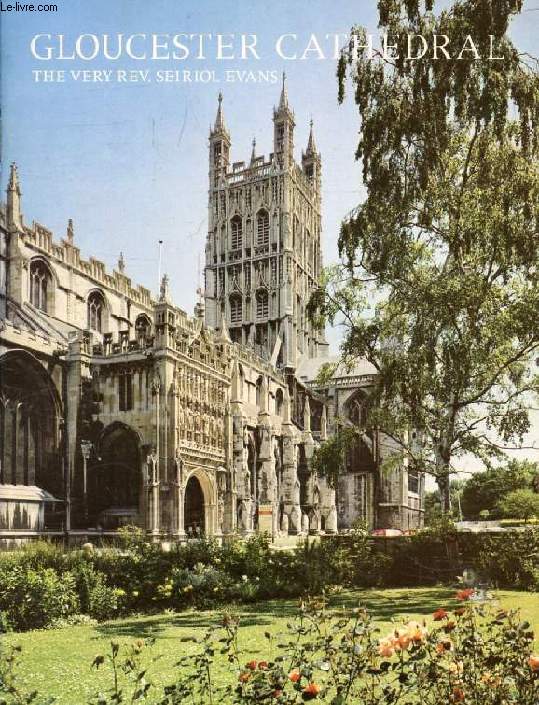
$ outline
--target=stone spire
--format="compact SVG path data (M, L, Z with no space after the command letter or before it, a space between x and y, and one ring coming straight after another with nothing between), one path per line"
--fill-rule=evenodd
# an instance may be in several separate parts
M171 301L170 297L169 282L168 274L164 274L161 281L160 291L159 302L170 303Z
M224 117L223 106L222 108L223 96L221 91L218 96L218 106L214 128L214 132L216 133L218 132L227 133Z
M273 113L274 131L274 153L285 167L290 167L293 161L294 141L294 131L295 123L294 114L289 106L286 79L286 76L283 71L283 80L280 98L278 107L274 109Z
M283 110L288 109L288 97L286 79L286 74L283 70L282 79L282 87L279 104L279 111Z
M256 138L253 138L252 143L251 163L252 165L256 159Z
M66 233L66 237L67 241L69 244L73 244L74 238L74 229L73 220L69 217L68 221Z
M310 131L307 148L306 153L307 156L318 154L318 153L314 136L313 124L313 120L311 118L310 123Z
M123 254L121 251L119 256L118 263L118 271L123 274L125 271L125 262Z
M7 191L7 225L13 227L22 229L21 200L21 192L17 167L14 161L10 167L10 176Z
M225 312L222 310L221 317L221 325L218 338L220 342L230 343L232 342L230 336L226 320Z

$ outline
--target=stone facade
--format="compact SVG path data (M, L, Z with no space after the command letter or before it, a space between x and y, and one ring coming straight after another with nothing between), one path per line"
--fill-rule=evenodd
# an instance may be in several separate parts
M210 133L208 236L206 245L205 294L207 325L217 327L224 315L233 341L253 347L260 355L279 367L295 369L301 358L322 356L328 351L323 331L317 330L309 320L305 310L310 294L316 287L322 269L321 240L321 157L316 147L312 125L307 147L299 165L294 160L294 114L290 108L284 79L278 107L273 111L274 151L268 158L257 154L255 141L249 162L230 162L231 137L225 124L221 95L214 127Z
M306 320L305 305L320 273L320 159L312 132L300 167L293 161L293 119L284 84L278 107L274 112L275 151L267 161L253 153L249 164L229 164L230 138L225 126L221 98L210 140L209 226L206 253L206 288L192 318L172 303L166 275L156 300L146 288L132 284L121 256L112 274L100 260L81 258L71 220L60 242L42 224L24 224L18 169L12 164L5 208L0 209L0 540L4 545L42 535L67 535L75 539L114 533L121 524L139 524L153 540L181 540L203 534L219 537L265 531L275 538L338 531L360 513L372 524L408 528L410 504L405 468L388 483L401 490L379 496L375 442L368 447L371 458L365 490L351 498L348 479L336 491L311 470L315 446L324 439L346 401L339 390L344 383L352 393L355 382L336 379L332 388L319 388L312 382L316 369L327 359L325 337ZM364 471L351 466L350 478ZM414 514L419 524L420 506Z

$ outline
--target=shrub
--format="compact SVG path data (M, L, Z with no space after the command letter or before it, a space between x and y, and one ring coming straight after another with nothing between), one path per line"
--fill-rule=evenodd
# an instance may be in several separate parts
M170 582L164 584L161 589L167 597L169 594L172 598L172 602L175 607L183 607L187 605L195 605L199 607L206 607L218 602L222 602L229 599L233 591L234 584L230 576L225 572L199 562L193 569L185 568L178 568L173 571Z
M104 621L116 617L121 609L122 605L122 599L125 595L125 591L121 588L111 587L106 584L103 575L97 572L95 582L90 589L88 597L88 607L87 611L90 616L98 621Z
M51 568L36 570L17 566L9 570L3 570L0 574L0 610L6 613L8 622L13 629L23 630L46 627L51 621L80 611L80 606L76 590L76 582L72 573L68 572L58 574Z
M512 531L496 534L462 535L461 540L461 548L464 561L473 567L495 586L533 590L539 589L539 528L531 527L523 531Z

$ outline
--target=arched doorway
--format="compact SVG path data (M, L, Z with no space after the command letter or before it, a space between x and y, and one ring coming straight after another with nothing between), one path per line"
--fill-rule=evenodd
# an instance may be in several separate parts
M32 354L22 350L11 350L0 357L1 376L0 405L0 484L36 486L59 498L63 496L63 479L60 443L60 426L62 407L58 393L48 372Z
M188 536L198 536L204 534L205 530L205 505L204 494L199 479L193 474L187 482L185 493L184 526L185 531Z
M89 499L89 509L90 517L103 528L112 529L127 523L137 523L139 516L139 502L142 480L140 442L138 434L127 425L117 422L107 427L103 432L98 445L99 460L96 465L88 468L90 494Z

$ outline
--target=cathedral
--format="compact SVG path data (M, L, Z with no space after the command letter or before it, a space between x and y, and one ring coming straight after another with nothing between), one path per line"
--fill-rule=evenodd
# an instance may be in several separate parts
M375 369L361 360L353 371L343 369L329 353L323 331L317 329L306 315L306 305L321 273L321 159L312 128L299 164L294 156L294 118L284 80L279 101L273 112L273 153L258 156L254 141L249 161L231 161L232 138L226 123L221 94L209 140L209 190L204 289L192 317L173 303L166 274L162 279L158 297L128 278L122 256L111 273L99 259L82 259L71 219L61 240L40 223L24 223L19 175L15 163L11 167L6 200L0 211L0 542L1 548L39 537L63 538L73 542L113 537L119 526L140 525L152 541L183 541L201 536L245 536L261 531L284 543L291 537L336 533L361 520L374 530L408 530L422 526L423 474L404 465L389 472L381 471L381 459L393 450L384 435L361 432L364 399L375 378ZM312 460L315 450L339 424L352 425L359 430L336 488L314 472ZM318 373L324 364L333 371L323 384Z

